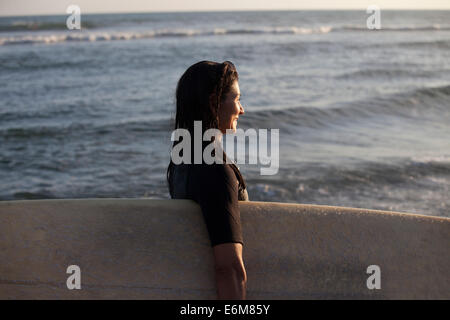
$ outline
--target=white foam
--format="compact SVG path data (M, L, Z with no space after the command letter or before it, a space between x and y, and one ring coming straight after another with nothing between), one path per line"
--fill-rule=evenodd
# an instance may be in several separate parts
M302 34L327 33L333 30L328 26L323 26L315 28L292 27L270 27L262 28L234 29L216 28L212 30L178 29L168 29L152 30L140 32L122 32L118 31L100 32L85 31L77 32L67 32L52 34L29 34L0 37L0 45L29 44L51 44L70 41L84 41L88 42L125 40L142 39L158 37L189 37L196 36L221 35L258 33L261 34Z
M422 156L412 157L411 160L415 162L424 163L436 162L441 163L446 163L450 162L450 155L441 155L439 156Z

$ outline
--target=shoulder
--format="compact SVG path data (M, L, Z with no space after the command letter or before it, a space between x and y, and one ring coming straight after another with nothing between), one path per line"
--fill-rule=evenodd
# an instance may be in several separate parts
M233 190L238 188L238 181L236 177L235 173L233 169L230 165L226 164L212 164L210 165L203 164L199 165L191 165L192 182L193 182L204 188L223 189L231 189Z
M191 165L191 169L196 175L210 177L214 177L221 178L237 180L234 171L230 165L228 164L213 164L209 165L205 164L201 164L197 165Z

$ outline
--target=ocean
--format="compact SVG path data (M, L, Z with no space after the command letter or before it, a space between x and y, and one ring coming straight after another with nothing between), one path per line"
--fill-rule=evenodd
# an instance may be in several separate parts
M278 174L270 176L260 176L260 165L240 165L251 200L286 202L389 210L450 217L450 11L381 11L381 30L369 30L365 24L369 15L364 11L251 11L245 12L203 12L81 15L81 30L67 30L66 16L0 17L0 200L65 198L142 197L162 199L169 197L165 175L170 155L172 123L175 112L175 89L178 79L187 67L200 60L231 61L237 66L245 114L240 117L238 126L243 129L254 128L280 129L280 161Z

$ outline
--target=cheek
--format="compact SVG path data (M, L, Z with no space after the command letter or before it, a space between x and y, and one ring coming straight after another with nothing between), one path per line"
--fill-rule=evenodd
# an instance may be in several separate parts
M236 109L236 105L233 103L226 103L222 106L221 110L220 115L222 119L229 119L233 117L239 109Z

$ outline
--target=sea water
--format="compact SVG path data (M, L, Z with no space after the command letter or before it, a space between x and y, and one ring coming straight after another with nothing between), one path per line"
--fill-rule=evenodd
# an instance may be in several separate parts
M394 210L440 216L450 216L450 11L381 11L381 30L368 30L366 23L368 15L365 11L266 11L262 12L213 12L81 15L81 30L67 30L65 16L0 17L0 200L56 198L129 197L169 198L165 175L169 160L175 108L175 89L178 79L187 67L200 60L232 61L238 68L244 113L239 119L239 128L280 129L280 160L278 174L271 176L262 176L258 165L240 165L251 200L289 202Z

